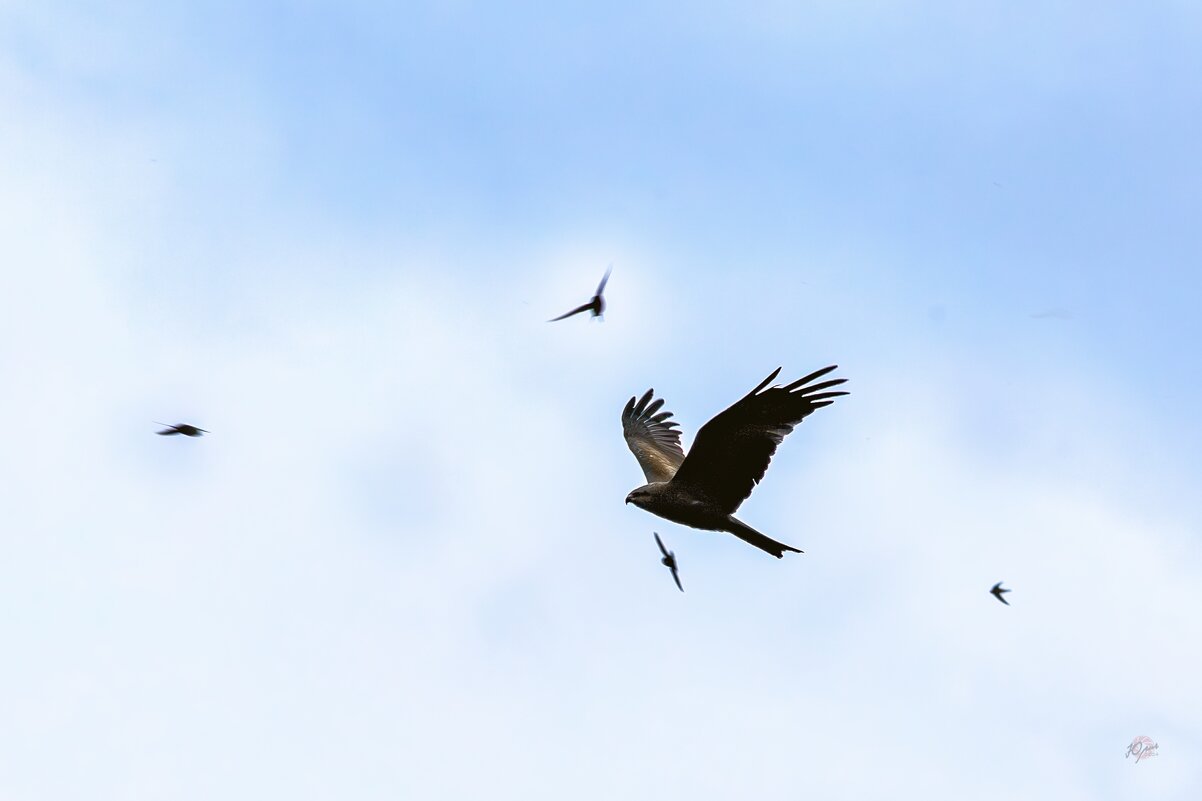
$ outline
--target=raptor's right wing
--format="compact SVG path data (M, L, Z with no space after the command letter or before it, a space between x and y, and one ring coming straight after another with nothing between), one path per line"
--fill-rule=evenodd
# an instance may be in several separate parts
M670 412L657 412L664 404L663 398L652 401L654 390L649 390L639 399L631 398L624 408L622 415L623 432L628 446L640 464L649 483L666 482L672 478L685 457L680 441L680 434L677 422L667 420L674 415Z

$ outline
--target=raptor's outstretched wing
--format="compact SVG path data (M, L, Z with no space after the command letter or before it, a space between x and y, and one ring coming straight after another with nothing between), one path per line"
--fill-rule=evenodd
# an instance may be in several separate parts
M671 479L685 458L680 442L680 434L677 422L667 420L674 415L670 412L658 412L664 403L663 399L652 400L654 390L648 390L637 402L633 396L625 407L622 414L623 433L629 447L641 466L648 482L665 482Z
M843 383L847 379L835 379L813 384L809 383L837 369L833 364L783 387L772 387L761 392L780 372L779 367L745 397L707 422L699 431L692 449L675 474L673 482L688 486L693 492L719 504L732 514L762 478L777 447L796 425L816 409L831 404L834 397L849 394L844 391L822 391Z

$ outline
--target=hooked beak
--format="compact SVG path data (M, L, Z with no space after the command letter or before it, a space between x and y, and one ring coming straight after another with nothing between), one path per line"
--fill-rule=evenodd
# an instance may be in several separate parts
M631 498L633 494L634 493L631 493L627 495L625 500L625 504L629 505L631 502Z

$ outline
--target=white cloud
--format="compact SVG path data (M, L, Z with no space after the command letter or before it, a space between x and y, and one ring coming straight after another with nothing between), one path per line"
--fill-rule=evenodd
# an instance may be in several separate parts
M5 517L0 583L4 731L0 794L17 799L101 798L571 797L1084 798L1193 797L1202 695L1197 691L1200 579L1188 467L1175 460L1159 421L1140 421L1137 391L1089 366L1041 362L1013 380L1006 342L975 352L975 330L953 346L930 339L925 313L832 269L824 286L802 293L780 287L781 276L700 268L657 240L594 230L484 242L385 234L281 214L227 229L225 212L139 162L124 125L84 130L21 102L8 81L7 169L0 193L4 261L29 267L6 272L0 357L11 378L0 411L8 426L0 469ZM620 503L640 477L618 434L623 401L653 382L694 435L697 426L782 360L793 374L843 356L853 395L806 422L785 444L741 517L808 553L776 562L722 535L683 530ZM607 323L543 321L588 295L607 261L615 261ZM660 530L681 559L686 594L678 594L658 561L650 531ZM154 437L152 420L196 422L213 432L199 441ZM249 175L271 176L271 137L252 124ZM188 231L199 232L182 263L137 262ZM1137 733L1160 740L1163 756L1135 767L1121 753ZM1014 589L1007 609L986 593L999 578ZM169 135L149 121L139 135L154 142ZM127 224L141 218L165 220L162 231Z

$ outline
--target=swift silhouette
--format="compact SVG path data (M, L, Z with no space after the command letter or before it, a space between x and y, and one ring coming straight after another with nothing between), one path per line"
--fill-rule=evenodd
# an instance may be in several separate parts
M673 578L678 588L683 593L683 589L678 574L678 570L674 552L667 551L657 532L653 532L660 551L664 555L660 562L670 569Z
M597 289L595 294L589 302L578 307L558 317L552 319L547 322L553 322L565 319L579 313L590 310L592 319L602 316L605 309L605 302L603 298L604 289L611 272L612 265L609 265Z
M785 551L801 553L799 549L780 543L749 527L732 515L763 477L777 447L803 418L848 392L826 390L846 382L843 378L811 383L836 369L833 364L787 385L763 389L781 372L779 367L745 397L707 422L699 431L687 458L680 444L680 434L670 412L659 412L665 400L652 400L655 390L648 390L639 400L632 396L621 414L625 440L642 468L648 483L629 492L626 501L668 520L699 529L727 532L780 559Z
M1006 605L1009 605L1008 601L1002 597L1002 594L1010 592L1012 590L1001 588L1002 582L997 582L990 591L999 601Z
M166 436L183 435L190 437L198 437L209 432L189 424L181 424L171 425L160 423L155 424L167 427L163 430L156 432L157 434Z

